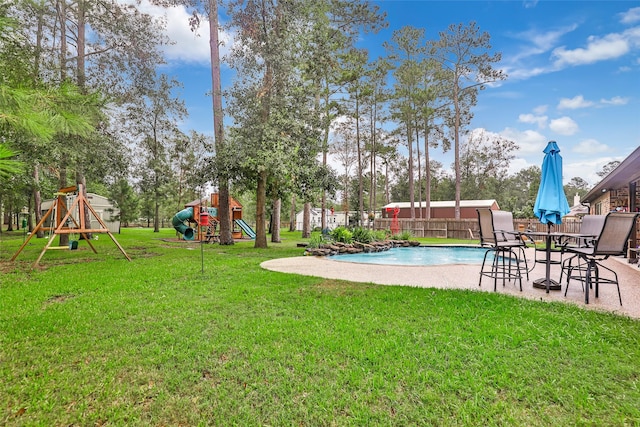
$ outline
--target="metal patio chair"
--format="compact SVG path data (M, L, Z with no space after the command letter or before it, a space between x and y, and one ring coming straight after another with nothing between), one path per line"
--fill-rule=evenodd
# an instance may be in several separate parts
M506 281L518 280L522 292L522 271L526 273L528 280L528 271L525 253L526 245L520 234L514 230L512 212L493 210L486 208L478 208L477 211L479 223L481 246L487 248L483 260L480 273L479 286L481 286L482 277L485 276L494 279L494 291L497 291L497 281L501 279L504 287ZM486 269L486 261L489 253L494 254L490 269Z
M611 212L605 216L603 228L595 239L588 241L589 246L581 247L567 247L566 252L575 254L586 263L586 268L584 282L585 304L589 304L589 290L595 284L595 297L599 298L599 284L616 284L620 303L622 303L617 273L601 264L601 262L611 256L626 255L627 243L637 218L640 214L635 213ZM613 278L605 278L600 275L600 268L613 274ZM568 270L569 279L574 278L573 270L579 267L575 266ZM569 280L565 289L565 297L568 289Z
M605 215L585 215L582 219L578 234L584 236L592 236L590 237L579 237L567 239L560 244L561 252L566 252L568 248L574 248L589 247L593 239L601 233L606 217ZM562 260L561 269L561 273L559 283L561 283L565 274L567 283L572 279L576 279L582 282L586 281L586 272L587 264L582 262L578 254L574 253L570 256ZM568 275L571 271L572 276Z

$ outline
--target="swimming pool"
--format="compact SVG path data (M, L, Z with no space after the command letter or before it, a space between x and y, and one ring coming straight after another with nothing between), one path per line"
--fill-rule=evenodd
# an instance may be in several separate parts
M341 254L330 257L331 260L342 262L394 265L419 265L426 266L456 264L481 264L487 248L460 246L421 246L419 247L402 247L392 248L387 251L367 253L351 254Z

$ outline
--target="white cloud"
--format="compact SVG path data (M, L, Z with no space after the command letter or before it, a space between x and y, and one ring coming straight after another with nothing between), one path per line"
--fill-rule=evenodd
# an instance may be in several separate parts
M520 114L518 117L518 121L524 123L535 124L540 128L545 128L547 123L548 117L546 116L541 116L533 114Z
M634 7L623 13L620 13L619 16L621 17L620 22L624 24L632 24L638 22L640 22L640 7Z
M624 98L619 96L615 96L610 99L602 99L601 98L600 103L606 105L612 105L614 106L625 105L629 102L629 98Z
M615 96L609 99L602 98L599 102L589 101L584 99L583 95L579 95L572 98L562 98L559 103L557 107L558 110L573 110L583 108L593 107L597 107L616 106L625 105L629 102L629 98L619 97L621 96Z
M573 31L578 27L575 23L573 25L546 32L542 32L535 30L524 31L518 34L514 35L514 37L524 41L529 45L520 51L520 53L511 59L516 60L546 52L552 49L564 35Z
M210 63L210 58L209 39L208 20L203 16L199 16L200 20L200 25L196 32L191 31L189 19L192 15L184 6L167 7L167 8L153 5L147 0L143 0L139 7L141 11L155 17L164 19L166 22L165 32L173 44L160 47L165 53L166 58L170 62L181 62ZM220 39L223 43L221 47L221 57L225 54L231 44L232 38L228 33L221 32Z
M524 169L528 168L532 166L540 166L539 164L535 164L529 163L526 159L517 157L510 161L508 171L509 174L512 175L516 174Z
M599 61L614 59L618 58L626 54L634 47L640 46L640 27L628 29L622 33L612 33L602 37L590 36L587 40L587 44L585 48L568 49L563 46L554 49L552 53L552 57L556 58L554 65L559 68L566 66L571 66L595 63Z
M506 128L500 132L500 135L515 142L519 146L518 155L526 156L527 154L542 153L542 151L546 145L547 141L546 137L538 132L533 130L528 130L522 131L512 128Z
M572 151L576 153L590 155L596 153L600 153L608 151L611 148L606 145L594 139L586 139L573 146Z
M526 44L514 56L505 57L504 62L505 64L504 69L510 79L526 79L554 71L550 67L534 66L526 60L550 51L554 47L558 44L559 40L565 35L573 31L578 27L576 23L572 25L545 32L541 32L534 29L511 35L516 39L520 40Z
M534 113L538 115L542 115L545 114L548 108L548 106L546 105L541 105L539 106L534 108L533 111Z
M578 130L578 126L576 122L569 117L565 116L560 118L552 120L549 125L549 128L556 133L567 136L575 134Z
M594 102L590 101L586 101L582 95L578 95L571 99L567 98L562 98L559 103L558 107L556 108L560 110L565 109L571 109L586 108L594 105Z
M508 67L507 65L504 69L510 80L523 80L550 72L549 68L539 67Z
M574 162L565 161L571 157L565 156L563 164L563 180L565 183L574 177L579 177L585 180L592 185L596 184L602 179L597 174L605 165L614 160L621 160L610 156L595 158L591 157L589 160Z

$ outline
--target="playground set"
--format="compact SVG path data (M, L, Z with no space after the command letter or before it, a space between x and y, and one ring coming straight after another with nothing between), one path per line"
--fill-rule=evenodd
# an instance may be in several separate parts
M198 241L206 243L218 241L218 217L219 197L219 193L212 193L209 200L206 198L198 199L186 204L184 209L176 213L172 219L172 225L185 241ZM230 217L233 225L232 236L235 240L243 238L243 233L247 235L250 239L255 239L256 235L254 231L242 218L242 205L231 196L229 202Z
M31 233L11 259L13 262L29 242L40 231L49 232L49 239L33 266L37 266L47 250L62 249L74 250L78 249L78 240L72 237L82 236L94 253L98 253L90 240L89 234L107 234L127 260L132 261L117 241L106 225L91 205L83 195L83 186L79 185L62 188L55 193L56 198L49 209L41 219ZM69 246L52 246L55 236L69 235ZM92 220L96 220L100 227L92 228L91 224ZM70 206L67 202L73 200Z

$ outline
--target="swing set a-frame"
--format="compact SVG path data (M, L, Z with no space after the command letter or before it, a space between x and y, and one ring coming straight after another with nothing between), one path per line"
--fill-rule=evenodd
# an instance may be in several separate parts
M83 186L64 187L54 194L56 196L50 208L41 219L28 237L11 259L13 262L38 231L50 231L49 239L33 266L37 266L47 250L62 249L77 249L78 241L70 240L69 246L51 246L56 236L78 234L83 237L93 251L97 252L88 235L93 234L107 234L127 260L131 260L97 213L83 195ZM71 193L75 193L75 199L70 207L66 206L66 196ZM99 224L100 228L91 228L91 215ZM45 226L45 222L50 217L49 226ZM89 217L84 212L90 212Z

